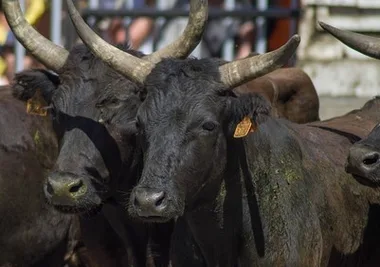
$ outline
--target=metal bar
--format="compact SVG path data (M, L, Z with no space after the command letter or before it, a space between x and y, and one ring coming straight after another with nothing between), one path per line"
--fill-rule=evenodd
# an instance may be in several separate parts
M134 0L126 0L126 8L129 9L133 9L134 7Z
M293 35L297 33L298 29L298 18L294 17L293 17L291 18L290 19L290 34L289 38ZM298 9L300 8L300 4L299 0L291 0L290 7L290 8L294 9ZM295 66L296 64L297 57L296 56L296 52L293 57L290 59L289 64L291 66Z
M267 49L267 21L265 17L261 16L256 18L256 52L260 53L261 54L265 53ZM268 10L268 0L258 0L257 3L257 8L259 11L263 11Z
M234 40L231 38L230 38L226 40L223 46L222 55L223 58L228 61L232 61L234 58ZM234 10L235 8L235 4L236 4L235 0L225 0L224 5L225 10L230 11ZM229 24L233 23L232 18L233 17L227 17L223 23L225 23Z
M163 43L161 33L159 33L154 36L155 37L151 37L151 49L150 51L146 50L143 50L144 53L149 54L163 47L159 47L165 45L167 45ZM159 0L155 1L155 6L157 11L163 11L171 8L174 6L168 6L168 2L165 0ZM161 18L156 18L155 22L154 31L157 31L157 29L162 29L162 28L167 22L167 18L159 17Z
M88 2L90 8L98 8L99 4L99 0L89 0L89 4Z
M94 16L99 18L108 17L127 16L131 17L148 16L153 18L166 17L164 18L183 17L188 17L188 11L178 8L167 10L159 10L152 8L138 8L140 9L129 10L125 9L115 10L98 10L84 9L82 12L82 16L85 18L89 16ZM247 18L255 18L260 16L268 18L279 18L300 17L302 11L298 9L280 8L272 8L265 10L250 9L238 10L226 10L214 8L209 8L209 18L220 18L228 16L230 17Z
M134 8L134 0L126 0L126 6L123 7L127 9L129 10L133 10ZM132 19L131 17L126 17L128 16L124 17L124 20L126 24L127 25L131 23Z
M18 72L22 71L24 69L24 65L25 49L16 39L15 48L15 71ZM24 11L25 9L25 0L20 0L19 2L22 10Z
M50 30L50 37L52 41L53 42L59 45L61 45L62 27L62 0L53 0L55 1L51 1L51 13L50 19L51 23Z
M298 21L298 17L293 17L291 18L290 29L290 37L296 33L297 31ZM291 3L290 8L293 9L300 9L299 0L291 0Z
M99 0L89 0L88 4L90 9L98 9L99 7ZM88 18L87 21L90 26L94 26L96 22L96 18L92 16Z

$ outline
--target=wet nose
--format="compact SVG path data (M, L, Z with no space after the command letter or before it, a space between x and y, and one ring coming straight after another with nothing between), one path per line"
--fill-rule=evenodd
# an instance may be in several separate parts
M162 215L166 208L167 204L165 192L158 190L151 189L147 188L134 188L134 205L136 208L138 215L143 217L160 216Z
M379 165L379 153L375 152L372 152L365 154L362 161L363 166L365 166L370 169L375 167Z
M365 175L375 170L380 166L380 153L368 147L362 146L353 146L350 150L349 156L347 161L346 170L351 173L361 175Z
M45 194L48 199L55 205L75 205L75 201L76 202L87 193L87 187L81 178L71 176L66 174L62 175L57 174L53 174L48 177L45 186Z

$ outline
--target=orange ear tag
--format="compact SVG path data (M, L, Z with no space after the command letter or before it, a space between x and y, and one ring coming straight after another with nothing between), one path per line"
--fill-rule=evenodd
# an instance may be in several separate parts
M29 114L42 116L46 116L47 115L47 111L46 107L48 106L41 93L40 89L37 89L33 97L28 100L27 101L26 108L26 112Z
M252 123L251 119L247 116L243 118L243 119L237 126L234 133L233 137L236 138L241 138L247 136L250 132L254 132L256 130L256 126Z

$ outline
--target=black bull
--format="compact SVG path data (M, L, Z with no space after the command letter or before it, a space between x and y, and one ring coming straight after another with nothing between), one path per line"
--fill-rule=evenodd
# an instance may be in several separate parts
M139 141L144 152L144 168L138 184L133 190L130 201L130 213L145 222L164 222L180 216L193 236L208 266L232 266L238 262L243 266L317 266L338 265L340 255L344 265L351 255L354 264L368 259L361 258L363 239L366 228L370 224L371 204L379 203L376 192L359 184L344 171L345 158L352 143L349 137L333 131L305 125L299 125L283 120L269 117L270 106L262 97L255 95L237 97L230 93L219 80L217 67L213 61L192 59L184 61L164 60L158 64L146 78L147 97L138 110ZM247 115L257 127L254 133L242 139L231 138L235 127ZM187 84L186 89L181 89L180 84ZM178 266L186 266L186 262L180 262ZM371 110L380 115L379 109Z
M27 114L25 104L17 99L13 98L9 87L0 87L0 108L1 112L0 121L0 186L1 190L0 197L0 266L52 266L63 266L65 262L64 257L66 253L71 253L78 241L78 225L74 216L62 214L47 204L41 188L45 179L46 172L52 168L57 155L57 141L49 119L43 117Z

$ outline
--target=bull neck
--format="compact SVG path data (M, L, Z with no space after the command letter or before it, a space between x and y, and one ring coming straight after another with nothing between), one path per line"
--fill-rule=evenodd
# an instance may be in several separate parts
M217 189L212 192L213 196L213 200L198 206L196 209L185 213L185 218L194 237L208 266L234 266L237 264L240 244L240 234L242 227L243 212L241 174L242 174L239 162L240 157L236 157L236 152L244 148L243 140L227 140L227 162L225 170L220 178L222 181ZM235 151L234 155L229 152Z
M270 130L274 128L282 130L287 127L271 118L260 127L258 131L240 139L227 139L227 166L221 177L222 182L219 187L213 202L209 202L201 207L185 214L186 220L196 241L200 248L208 266L233 266L237 264L240 256L249 254L253 257L260 257L264 252L263 228L261 221L259 202L263 200L263 195L257 191L257 184L270 184L264 188L271 188L269 170L271 164L272 156L278 143L286 143L288 135L284 130L280 140L276 140L277 136ZM247 240L247 236L252 237L252 239ZM247 250L247 243L251 244Z

